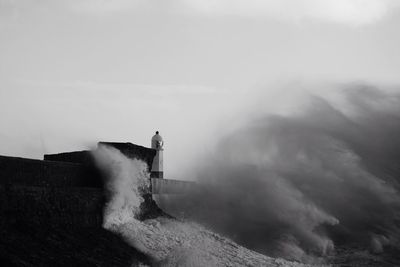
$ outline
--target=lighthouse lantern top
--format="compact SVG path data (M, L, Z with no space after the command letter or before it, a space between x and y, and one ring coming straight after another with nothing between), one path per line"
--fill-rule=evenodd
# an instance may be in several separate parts
M156 134L152 137L151 142L151 148L159 150L163 150L162 149L164 143L162 138L158 131L156 131Z

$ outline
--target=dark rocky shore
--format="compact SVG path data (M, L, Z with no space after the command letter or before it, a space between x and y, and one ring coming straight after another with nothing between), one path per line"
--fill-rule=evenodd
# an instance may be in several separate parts
M146 256L124 242L121 237L108 231L98 227L69 227L24 223L16 223L3 225L0 231L0 258L1 266L125 266L144 266L149 265L150 261Z

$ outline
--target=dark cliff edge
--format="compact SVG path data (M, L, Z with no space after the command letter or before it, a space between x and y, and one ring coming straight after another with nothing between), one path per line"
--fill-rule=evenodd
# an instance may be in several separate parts
M80 151L74 152L48 155L44 155L44 160L39 160L0 156L0 266L136 266L151 265L151 259L126 243L121 237L102 228L103 209L107 196L103 189L101 175L95 167L90 151ZM108 145L117 148L126 156L143 160L150 167L155 154L154 150L129 143L107 143L103 142L98 145ZM151 194L146 194L140 215L141 219L160 216L167 216L158 207L152 199Z

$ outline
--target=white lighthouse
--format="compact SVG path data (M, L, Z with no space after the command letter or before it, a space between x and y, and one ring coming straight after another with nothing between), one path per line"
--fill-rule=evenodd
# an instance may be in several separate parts
M160 136L158 131L156 131L156 134L152 137L151 142L151 148L156 150L156 154L153 160L151 171L151 177L154 178L163 178L163 147L164 143L162 137Z

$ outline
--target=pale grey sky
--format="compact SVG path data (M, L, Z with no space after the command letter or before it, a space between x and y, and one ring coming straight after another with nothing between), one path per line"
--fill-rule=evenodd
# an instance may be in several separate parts
M43 154L85 148L99 140L112 141L128 141L147 146L154 131L159 129L165 140L165 172L175 176L183 176L180 166L211 146L214 136L239 124L246 119L246 115L264 110L261 106L273 104L272 96L278 91L282 94L292 94L291 90L278 84L293 81L316 81L384 83L398 84L400 71L400 0L390 0L182 0L160 1L129 0L105 1L88 0L56 1L0 0L0 154L33 157L39 157Z

